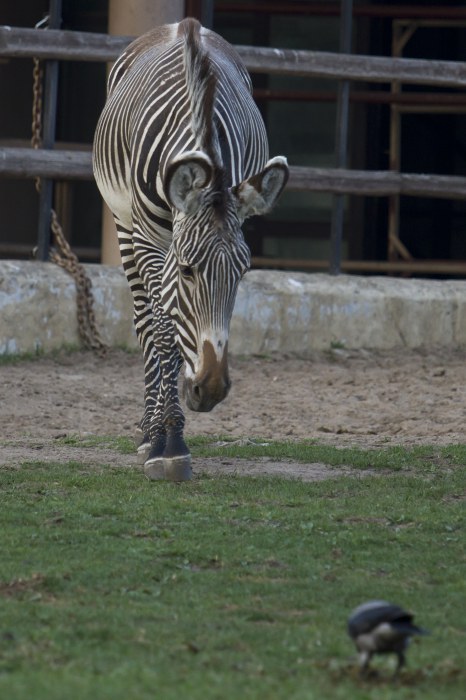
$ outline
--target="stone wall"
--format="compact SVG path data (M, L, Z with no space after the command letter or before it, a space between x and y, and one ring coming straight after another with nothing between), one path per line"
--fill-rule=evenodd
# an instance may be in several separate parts
M376 277L341 276L333 277L327 275L255 270L248 273L240 286L231 326L230 349L233 354L259 354L275 352L291 352L301 354L334 346L350 348L385 349L405 346L411 348L442 346L453 348L466 347L466 281L439 281ZM74 282L68 274L53 264L17 261L0 261L0 355L41 351L48 352L66 345L79 345L76 312ZM87 269L92 281L97 322L104 341L113 346L137 347L132 321L132 310L130 293L121 268L88 264Z

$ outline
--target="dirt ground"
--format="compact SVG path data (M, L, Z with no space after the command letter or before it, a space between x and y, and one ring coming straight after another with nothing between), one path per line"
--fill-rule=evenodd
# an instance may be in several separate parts
M464 352L440 350L415 352L406 350L382 352L333 350L326 353L317 353L308 358L274 357L231 358L232 389L227 399L210 413L200 414L186 410L186 435L233 436L237 438L288 439L314 438L320 443L341 446L355 445L368 448L377 446L463 443L465 439L466 405L466 365ZM94 450L66 447L57 438L69 435L132 435L142 411L143 383L142 363L139 355L113 351L103 360L87 352L64 354L57 357L0 366L0 465L14 465L27 459L56 460L81 459L112 464L136 464L136 459L104 449ZM326 478L326 465L273 464L266 460L250 463L228 460L203 460L197 471L215 472L282 473L303 478ZM332 474L343 473L332 468Z

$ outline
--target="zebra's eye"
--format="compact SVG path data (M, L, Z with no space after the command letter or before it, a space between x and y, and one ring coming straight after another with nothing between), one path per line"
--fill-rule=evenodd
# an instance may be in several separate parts
M188 265L181 265L180 267L180 271L183 278L188 279L193 279L194 275L194 271L192 267Z

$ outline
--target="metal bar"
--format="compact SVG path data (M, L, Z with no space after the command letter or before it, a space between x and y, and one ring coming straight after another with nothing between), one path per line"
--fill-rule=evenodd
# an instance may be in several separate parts
M340 264L343 271L352 272L356 271L380 273L385 272L390 272L418 274L446 274L466 276L466 261L415 260L390 262L386 261L353 261L345 260ZM252 267L325 270L328 265L327 260L283 258L269 258L253 256L251 260Z
M400 203L398 193L394 193L389 197L388 204L387 239L386 247L388 260L393 262L399 259L399 248L396 243L398 236ZM389 167L391 171L400 172L400 132L401 126L399 109L397 103L393 102L390 107L389 136ZM392 55L396 57L400 56L404 43L405 32L400 24L392 22ZM397 96L401 93L401 87L399 81L395 80L391 84L391 91L392 95Z
M409 260L413 257L408 249L402 242L399 237L400 203L400 198L398 194L390 196L388 204L387 249L387 256L389 261L395 261L399 259ZM389 147L390 157L390 169L399 172L401 168L401 128L400 109L398 103L392 102L390 109L390 143ZM402 57L404 48L415 33L419 26L417 22L399 22L395 19L392 23L392 55L398 58ZM391 91L394 96L399 96L402 92L399 81L393 81L391 85Z
M213 0L202 0L201 20L200 20L202 25L209 29L213 29L213 11L214 13L213 4Z
M389 92L357 90L350 92L350 102L372 104L398 104L400 109L407 112L413 112L450 111L459 113L466 110L466 95L462 93L418 92L406 92L395 94ZM300 90L290 90L263 88L254 87L253 96L257 100L332 102L337 101L337 92L321 90L308 91Z
M33 255L33 250L31 244L0 243L0 255L10 258L16 258L20 257L28 259L32 259ZM100 247L80 246L73 246L73 251L80 260L84 258L95 261L100 261L100 257L101 251Z
M349 120L349 97L350 85L349 80L339 82L337 109L336 132L335 142L336 160L336 166L343 169L347 167L348 124ZM335 275L340 274L341 262L341 254L344 218L344 195L339 194L334 196L333 203L331 224L329 273ZM341 0L340 37L340 51L349 54L351 50L353 0Z
M445 7L440 2L436 6L428 7L420 5L391 5L387 4L381 5L356 5L354 9L354 17L391 18L400 17L409 19L426 17L443 20L448 18L452 20L466 18L466 7ZM218 4L215 12L234 12L239 13L243 12L268 13L273 12L277 14L292 15L339 16L340 8L337 2L323 2L319 3L263 3L226 3Z
M57 60L46 61L44 87L44 107L43 124L42 145L44 149L53 149L55 138L59 65ZM51 212L53 201L53 180L42 178L40 191L38 232L37 259L41 261L47 260L49 255ZM62 0L51 0L49 26L56 29L61 23Z

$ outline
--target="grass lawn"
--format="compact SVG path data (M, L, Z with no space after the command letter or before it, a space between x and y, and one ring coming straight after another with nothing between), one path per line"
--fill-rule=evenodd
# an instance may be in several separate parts
M47 464L38 461L0 470L0 697L10 700L113 700L152 699L299 700L413 698L444 700L464 698L466 633L465 618L464 536L460 530L464 513L466 447L368 452L346 450L344 457L332 448L326 448L326 462L383 468L383 475L361 479L339 478L315 484L281 479L203 478L184 484L145 481L140 470L108 467L88 468L85 463ZM354 667L354 649L346 633L346 619L352 607L372 597L391 599L416 613L416 622L432 630L432 636L414 641L408 652L408 666L398 683L390 679L395 660L380 658L373 663L379 674L361 681ZM216 453L204 440L194 440L196 459ZM273 446L275 458L298 447L282 444ZM250 449L269 454L271 447L227 448L244 455ZM301 445L308 460L310 450L319 446Z

